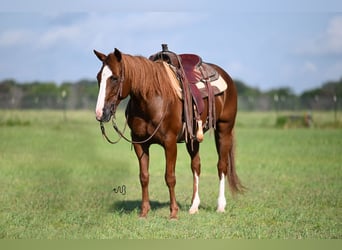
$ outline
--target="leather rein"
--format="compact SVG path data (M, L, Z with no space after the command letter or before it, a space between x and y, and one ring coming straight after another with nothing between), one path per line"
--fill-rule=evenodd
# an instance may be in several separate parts
M112 144L117 144L121 139L122 138L128 142L132 144L142 144L147 142L152 139L152 138L157 132L161 126L163 120L164 120L168 106L166 107L160 120L157 126L153 132L147 139L139 141L132 140L128 138L124 135L125 130L127 126L127 116L123 131L120 130L117 125L115 121L116 120L115 115L117 106L115 104L120 97L121 100L122 95L122 91L124 79L124 65L122 61L121 72L119 89L114 99L114 101L112 105L112 114L113 112L112 121L112 125L114 129L119 136L119 137L116 141L112 141L106 134L104 125L102 121L100 123L101 132L103 136L107 141L108 142Z
M114 129L119 136L119 137L116 141L112 141L106 134L104 124L103 126L103 122L100 122L100 126L102 134L109 143L114 144L118 143L121 139L122 138L128 142L132 144L142 144L147 142L152 139L152 137L156 134L160 127L165 117L166 113L166 111L165 111L162 116L160 121L157 126L153 132L147 139L139 141L132 140L125 136L124 133L127 126L127 117L126 120L125 125L123 131L120 130L117 125L115 121L115 117L113 115L112 120L112 125Z

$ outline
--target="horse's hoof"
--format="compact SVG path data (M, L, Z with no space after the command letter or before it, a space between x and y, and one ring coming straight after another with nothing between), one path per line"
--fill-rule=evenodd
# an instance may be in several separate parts
M139 218L142 219L146 219L147 217L147 213L148 215L147 211L146 213L141 212L139 215Z
M189 210L189 214L195 214L199 212L198 208L190 208Z
M225 208L223 207L218 207L217 210L218 213L224 213L225 212Z
M147 215L139 215L139 219L143 220L146 219L147 219Z
M178 220L177 214L178 210L178 207L176 210L172 211L171 211L169 219L172 220Z
M178 208L177 208L172 211L170 213L169 219L172 220L176 220L179 218L177 216Z

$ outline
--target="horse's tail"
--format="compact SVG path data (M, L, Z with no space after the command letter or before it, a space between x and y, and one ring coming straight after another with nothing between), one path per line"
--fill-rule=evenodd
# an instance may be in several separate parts
M232 133L232 145L229 151L228 163L227 170L227 178L231 193L234 195L238 193L244 193L244 192L246 189L242 184L236 172L235 161L235 138L233 130Z

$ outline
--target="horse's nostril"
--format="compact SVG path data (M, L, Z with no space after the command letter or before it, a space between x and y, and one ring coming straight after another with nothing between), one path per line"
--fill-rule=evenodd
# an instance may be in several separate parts
M102 109L97 109L95 112L96 120L100 121L103 115Z

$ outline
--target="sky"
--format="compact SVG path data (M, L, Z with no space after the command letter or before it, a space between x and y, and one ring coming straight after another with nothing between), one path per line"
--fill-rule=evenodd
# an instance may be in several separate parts
M161 50L161 43L167 43L170 50L179 53L194 53L200 55L205 61L217 64L224 68L231 76L263 91L283 87L289 87L296 93L321 86L325 81L338 80L342 77L342 1L325 0L321 1L298 0L278 1L265 0L253 1L242 0L238 1L177 0L171 1L142 1L138 0L112 1L75 0L71 1L15 0L9 1L5 0L0 10L0 80L13 79L20 82L43 81L50 81L60 84L64 82L86 79L95 80L101 64L93 53L93 48L106 54L117 48L127 54L148 56Z

